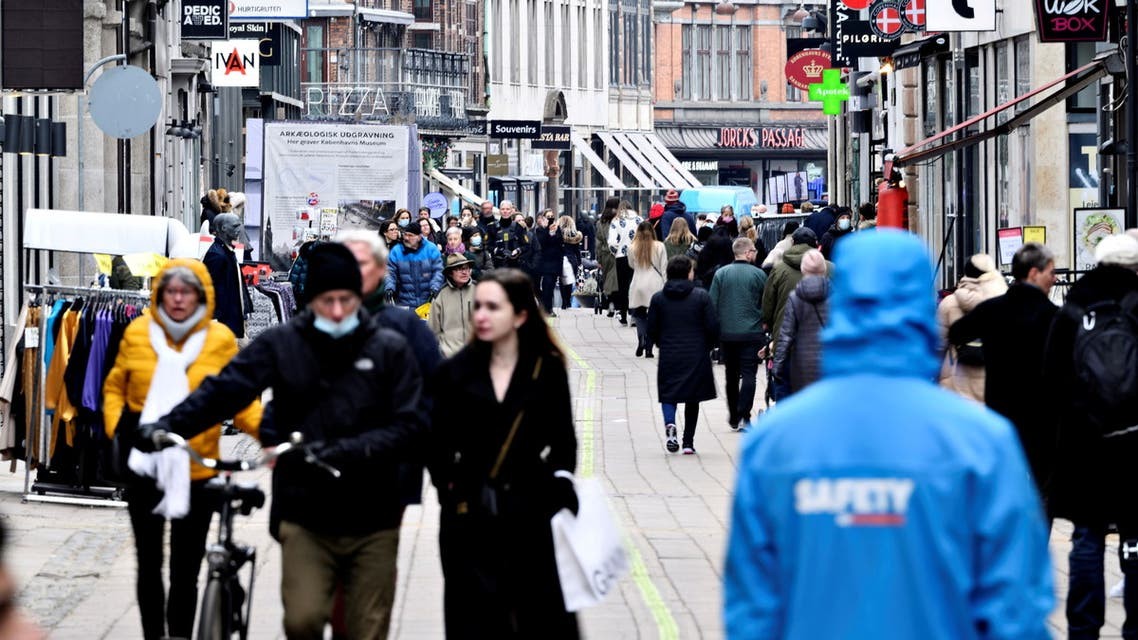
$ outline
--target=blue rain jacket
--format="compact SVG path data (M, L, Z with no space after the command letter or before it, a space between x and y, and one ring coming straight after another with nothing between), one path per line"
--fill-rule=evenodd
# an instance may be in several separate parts
M933 276L928 256L917 238L901 232L883 230L849 237L837 248L830 321L823 333L822 379L765 414L743 443L725 567L725 622L729 639L888 640L1048 639L1046 619L1054 604L1047 526L1015 432L1007 420L932 383L938 369Z

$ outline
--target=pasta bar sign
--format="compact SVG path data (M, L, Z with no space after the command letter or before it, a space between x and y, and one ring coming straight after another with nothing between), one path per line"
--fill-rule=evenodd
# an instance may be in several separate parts
M805 131L801 128L776 128L772 127L754 128L732 128L720 128L719 140L714 145L721 148L767 148L780 149L789 148L798 149L805 147Z

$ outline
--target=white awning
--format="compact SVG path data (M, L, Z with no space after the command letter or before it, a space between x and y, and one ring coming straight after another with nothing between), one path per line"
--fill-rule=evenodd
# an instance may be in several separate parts
M645 138L662 156L666 158L671 166L694 188L698 188L703 186L701 182L685 167L663 143L655 133L647 133Z
M596 133L604 143L608 150L616 156L624 168L635 177L642 187L650 189L659 189L661 185L658 185L654 179L644 172L639 165L615 140L611 132L604 131L600 131Z
M663 152L653 144L650 139L655 137L653 133L629 132L624 135L640 150L642 154L670 179L673 187L680 190L702 186L698 181L691 181L676 168L683 165L669 152L665 148Z
M587 141L577 135L572 135L571 138L574 145L577 149L602 177L610 188L621 190L627 190L627 188L620 179L611 169L592 149Z
M640 167L646 173L651 176L655 183L662 188L672 188L676 181L659 167L658 163L645 156L637 146L629 138L626 132L611 132L613 142L621 147Z
M429 178L439 183L445 189L457 196L475 205L480 206L484 199L463 186L457 181L444 174L436 168L432 168L428 175Z

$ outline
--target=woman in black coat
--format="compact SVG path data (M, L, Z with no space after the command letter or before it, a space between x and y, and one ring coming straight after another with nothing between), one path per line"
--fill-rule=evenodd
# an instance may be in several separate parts
M568 475L576 466L576 443L567 368L533 296L529 278L516 269L498 269L486 274L475 290L473 312L474 341L440 366L433 387L447 390L446 402L435 403L430 471L441 503L440 550L445 583L444 599L446 638L579 638L576 616L566 611L555 560L550 519L562 507L577 512L577 497Z
M675 453L679 448L675 418L678 403L685 403L685 421L683 435L683 454L696 454L693 442L700 402L717 398L710 356L711 349L718 343L719 323L715 309L706 290L694 286L692 261L684 256L675 256L668 262L666 272L668 280L663 290L653 295L648 313L648 330L651 340L658 345L660 354L657 375L658 394L664 416L667 451Z
M717 223L710 237L698 255L696 274L705 289L709 289L715 273L719 268L732 263L735 259L732 244L737 234L734 228L734 221L721 218Z
M540 278L540 294L543 307L547 315L556 316L553 309L554 295L558 278L562 273L563 260L565 255L563 234L552 209L545 209L535 221L535 236L537 251L534 263L534 274Z

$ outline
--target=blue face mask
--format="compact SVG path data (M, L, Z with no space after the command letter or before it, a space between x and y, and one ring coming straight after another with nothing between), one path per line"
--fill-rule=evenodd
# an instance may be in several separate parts
M851 221L847 218L843 218L838 221L838 225L839 229L844 230L848 230L851 225Z
M410 220L408 219L400 219L396 222L400 228L405 228L409 226Z
M316 314L314 321L314 328L328 335L334 339L338 339L351 333L360 325L358 314L358 310L339 322L332 321Z
M477 247L481 246L482 242L481 238L477 236L475 236L471 238L471 242L472 246Z

